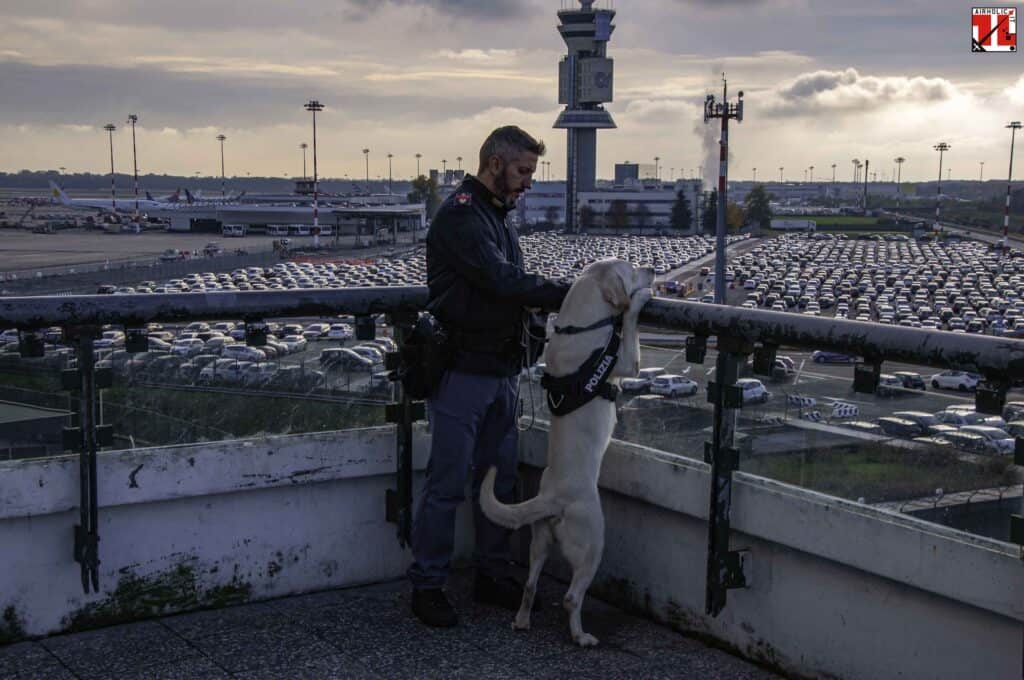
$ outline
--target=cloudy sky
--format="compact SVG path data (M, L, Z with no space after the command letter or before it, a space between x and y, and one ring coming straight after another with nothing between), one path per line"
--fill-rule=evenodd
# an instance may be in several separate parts
M47 169L104 172L109 162L103 123L115 122L115 161L120 172L130 168L130 140L123 125L129 113L138 113L139 170L183 174L219 172L218 133L226 134L227 174L296 175L303 169L300 142L311 142L311 120L301 105L314 97L327 107L317 118L320 175L363 177L363 147L370 148L370 176L387 176L387 154L392 152L395 177L412 176L418 152L424 169L461 157L469 170L485 133L500 124L517 123L547 141L553 177L565 174L565 132L550 128L557 115L557 63L564 51L554 14L571 0L202 0L162 3L140 0L4 0L0 5L0 170ZM617 11L609 55L615 59L615 101L608 106L619 128L598 133L599 176L609 177L615 161L661 162L664 176L693 172L718 136L701 122L701 102L708 91L720 92L720 72L726 71L732 92L745 90L745 121L731 128L732 178L776 178L801 179L812 164L816 175L851 179L853 158L870 159L881 180L893 171L893 156L905 156L904 179L933 179L938 172L937 141L952 144L945 158L954 178L977 179L983 162L985 179L1006 177L1010 135L1004 124L1024 116L1024 57L1015 53L970 53L970 3L936 0L597 0Z

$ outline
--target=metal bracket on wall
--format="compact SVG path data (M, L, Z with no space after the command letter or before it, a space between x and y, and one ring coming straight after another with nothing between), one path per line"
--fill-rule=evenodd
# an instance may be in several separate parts
M64 429L64 448L79 451L80 465L80 521L74 528L74 559L80 564L82 585L85 593L99 591L98 569L100 562L98 552L99 537L98 532L97 466L96 457L98 447L110 445L112 438L112 428L97 424L97 390L110 385L110 370L95 370L94 341L99 335L99 327L90 326L71 328L69 334L75 344L77 353L77 369L65 370L62 375L62 387L79 391L78 427Z
M744 342L720 337L718 356L716 362L716 383L709 385L709 400L714 404L713 419L713 440L705 444L705 461L711 465L711 487L709 496L708 529L708 544L706 573L705 612L716 617L725 607L728 589L748 586L743 574L741 552L729 550L732 473L739 468L739 453L735 446L736 409L742 405L742 393L736 386L739 365L753 349Z
M401 382L396 380L393 388L396 399L386 406L386 421L396 425L396 489L387 489L385 498L386 508L386 521L398 524L397 532L399 543L403 548L409 545L411 540L412 512L412 428L414 421L425 419L425 407L423 401L413 401L403 388ZM394 339L399 348L403 345L415 322L416 314L389 314L389 320L394 329ZM392 365L397 359L397 354L389 353L386 366L389 370L396 367Z

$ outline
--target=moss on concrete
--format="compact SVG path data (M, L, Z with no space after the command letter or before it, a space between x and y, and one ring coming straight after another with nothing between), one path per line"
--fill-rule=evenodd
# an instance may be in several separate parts
M194 568L188 564L181 564L170 570L141 577L131 573L123 574L113 592L102 600L85 605L65 618L65 630L71 632L106 626L178 612L206 608L215 608L240 604L249 600L251 595L251 585L235 578L229 584L203 589L197 580Z

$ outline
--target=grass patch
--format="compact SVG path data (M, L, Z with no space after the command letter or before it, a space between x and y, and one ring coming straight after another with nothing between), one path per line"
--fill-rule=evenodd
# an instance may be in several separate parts
M942 488L945 493L1010 485L1014 483L1007 459L993 458L983 465L964 462L952 453L941 450L911 451L880 445L860 445L789 455L748 457L741 460L741 469L747 472L832 495L853 500L863 497L869 503L918 498L933 495L936 489Z

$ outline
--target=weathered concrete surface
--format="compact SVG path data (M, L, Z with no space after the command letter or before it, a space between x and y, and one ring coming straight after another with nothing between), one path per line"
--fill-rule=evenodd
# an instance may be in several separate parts
M786 671L804 676L877 679L904 678L1020 677L1023 576L1017 547L737 472L734 488L732 547L751 548L752 587L730 593L727 609L715 620L703 616L708 468L701 462L615 441L606 456L601 481L607 524L606 552L593 592L681 629L709 636ZM77 566L71 556L72 528L77 520L77 462L73 459L0 462L0 642L198 608L219 606L401 577L410 555L397 545L395 527L384 521L384 491L394 481L394 431L382 428L100 454L99 463L101 594L83 595ZM531 495L546 454L546 432L539 426L521 437L526 495ZM414 469L421 470L429 443L424 432L416 432ZM469 513L463 513L457 534L460 554L468 547Z
M404 573L409 557L397 544L395 527L384 521L384 489L393 484L395 445L391 427L99 454L98 462L100 537L100 594L83 595L78 564L72 559L73 527L77 522L78 466L75 458L0 463L0 545L4 546L0 567L0 609L10 621L0 620L0 640L88 627L172 612L394 578ZM427 443L421 432L415 442L415 468L422 469Z
M732 506L733 548L752 549L752 583L749 589L730 591L727 608L716 620L703 615L709 472L705 463L615 441L606 455L600 481L607 526L605 555L593 589L612 602L644 612L679 629L712 636L749 656L796 674L814 677L867 678L1019 678L1024 574L1014 546L737 472ZM547 438L541 430L525 436L523 459L536 467L545 461ZM534 488L539 473L528 470L527 488Z

